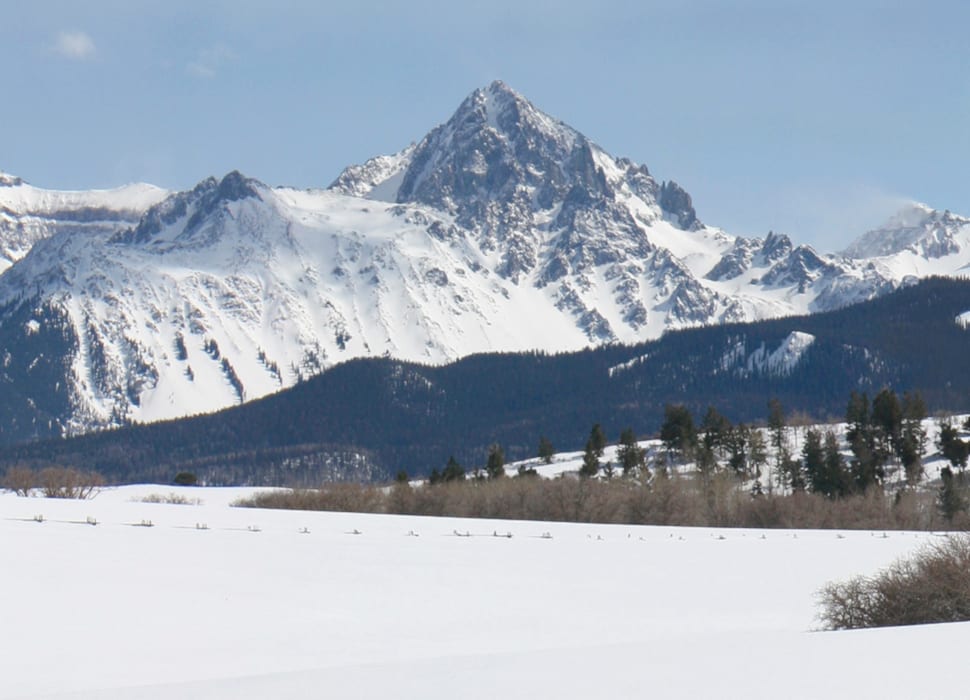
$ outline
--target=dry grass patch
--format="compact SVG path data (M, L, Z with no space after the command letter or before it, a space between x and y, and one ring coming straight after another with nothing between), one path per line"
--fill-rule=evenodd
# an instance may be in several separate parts
M132 499L139 502L153 504L197 505L202 505L203 501L199 498L192 498L172 492L165 494L154 493L137 499Z

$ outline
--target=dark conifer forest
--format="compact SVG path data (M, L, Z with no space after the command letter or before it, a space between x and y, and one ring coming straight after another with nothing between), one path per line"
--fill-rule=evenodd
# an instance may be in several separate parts
M485 467L491 445L501 445L508 461L534 456L541 436L561 451L584 449L590 425L598 423L612 440L630 425L639 437L658 434L667 404L681 404L700 417L710 405L733 422L765 422L769 399L780 401L789 412L801 412L819 420L842 419L851 391L874 395L887 386L898 393L919 392L930 410L970 410L970 333L955 318L970 309L970 280L930 279L880 298L829 313L670 332L661 339L632 346L616 345L557 355L533 353L475 355L444 366L432 367L386 359L362 359L340 364L282 393L212 415L143 426L132 426L76 438L7 445L0 453L0 466L56 464L100 471L112 482L148 480L169 481L179 472L193 472L208 483L311 485L328 480L386 481L402 470L415 477L444 467L451 456L467 468ZM760 347L772 353L794 332L812 334L816 339L790 370L769 370L746 362Z

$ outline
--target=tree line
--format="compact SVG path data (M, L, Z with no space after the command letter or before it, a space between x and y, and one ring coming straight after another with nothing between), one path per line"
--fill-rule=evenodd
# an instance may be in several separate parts
M767 405L767 419L760 424L733 423L713 406L708 407L699 422L685 404L665 404L662 422L657 433L660 449L648 450L629 426L621 430L612 459L604 460L608 439L600 422L593 425L586 439L581 464L575 475L580 479L631 479L644 486L657 476L667 477L670 470L679 467L691 470L701 486L720 475L729 474L738 488L746 487L752 497L809 493L831 500L845 499L883 490L890 484L913 490L925 480L923 461L930 446L924 422L929 412L919 392L905 392L900 396L891 388L882 388L871 400L866 392L852 391L846 403L843 435L831 427L813 426L805 416L789 416L779 400L772 398ZM942 469L940 486L935 495L937 507L948 522L968 510L966 466L970 455L970 442L960 437L961 428L970 431L970 420L962 427L945 418L940 420L936 448L950 464ZM506 474L503 447L492 444L484 467L471 470L470 479L477 481L505 478ZM431 470L430 485L465 481L466 471L452 455L443 470ZM541 463L551 463L556 450L544 434L539 440L536 456ZM538 472L525 461L516 476L533 477Z

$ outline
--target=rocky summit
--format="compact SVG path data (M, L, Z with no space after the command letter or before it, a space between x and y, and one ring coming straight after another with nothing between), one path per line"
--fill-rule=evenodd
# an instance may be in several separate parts
M0 340L5 352L0 378L8 389L6 441L207 412L276 392L345 359L381 355L436 364L484 351L567 351L592 345L652 339L671 329L821 311L865 300L931 274L955 274L970 261L970 226L965 218L914 206L836 255L822 254L777 232L758 238L738 237L702 221L688 192L676 182L656 178L645 165L610 155L584 135L545 113L500 81L471 93L448 120L396 154L380 156L344 170L326 190L272 188L239 173L208 179L186 192L170 193L145 185L92 193L58 193L35 188L10 174L0 177L0 249L8 269L0 275Z

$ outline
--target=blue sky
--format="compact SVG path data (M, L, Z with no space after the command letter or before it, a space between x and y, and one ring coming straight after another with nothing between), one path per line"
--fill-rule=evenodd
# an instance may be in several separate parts
M452 2L186 1L39 1L6 4L0 29L0 61L4 75L0 120L0 168L48 188L93 188L144 180L175 189L236 168L271 185L327 186L345 165L400 149L449 117L466 94L498 77L611 152L647 164L657 179L677 179L692 195L701 219L735 233L760 236L772 228L825 250L838 249L910 198L970 216L970 3L956 2L704 0Z

